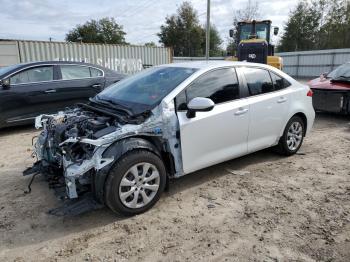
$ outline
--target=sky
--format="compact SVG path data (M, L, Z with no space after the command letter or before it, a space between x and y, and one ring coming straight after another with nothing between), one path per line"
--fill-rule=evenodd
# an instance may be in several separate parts
M0 39L49 40L50 36L55 41L63 41L67 32L78 24L82 24L91 19L97 19L105 17L114 17L123 28L126 33L126 41L132 44L143 44L147 42L153 41L158 44L158 38L156 34L160 31L160 27L165 21L165 16L174 14L184 0L0 0L1 11L0 22ZM221 37L224 41L223 46L227 43L228 37L228 32L232 24L233 11L246 6L248 0L211 0L211 21L217 28ZM297 4L297 0L259 0L258 2L262 19L271 19L274 26L279 26L282 34L283 25L287 21L290 10ZM205 25L206 17L206 0L192 0L191 2L198 13L201 24Z

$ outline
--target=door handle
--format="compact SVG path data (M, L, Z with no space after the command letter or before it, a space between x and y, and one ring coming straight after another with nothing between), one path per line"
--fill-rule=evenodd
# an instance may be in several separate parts
M244 108L238 108L240 109L233 114L238 115L242 115L248 112L248 109L247 108L243 109Z
M283 97L280 97L278 101L277 99L277 103L283 103L287 101L287 98Z
M50 90L46 90L43 92L48 93L56 93L56 90L54 89L48 89Z
M101 84L95 84L91 86L94 88L101 88Z

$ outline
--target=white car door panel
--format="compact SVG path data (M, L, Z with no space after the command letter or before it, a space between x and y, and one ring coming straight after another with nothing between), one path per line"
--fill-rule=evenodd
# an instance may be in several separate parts
M248 145L248 151L253 152L273 145L277 143L279 138L281 128L285 121L286 116L288 112L289 97L288 93L283 90L248 98L250 107L251 117L249 130Z
M247 153L247 144L249 120L249 107L246 99L240 99L240 88L235 70L232 68L223 68L211 71L199 77L191 84L177 97L179 106L183 105L185 96L187 102L196 97L205 97L211 99L215 104L214 108L208 112L197 112L195 118L188 118L186 115L186 110L181 109L178 113L178 117L180 128L181 145L183 168L185 173L189 173L209 166Z
M245 98L238 100L221 104L215 106L213 110L209 112L198 112L195 118L188 119L185 112L178 112L178 116L180 127L181 140L183 163L183 169L186 174L248 153L247 152L248 126L249 122L249 107Z
M250 95L249 99L250 113L250 117L248 143L248 152L252 152L269 147L278 143L281 131L284 127L285 120L288 114L288 109L290 101L290 89L284 87L286 83L284 79L265 69L255 68L245 68L243 71L246 80Z

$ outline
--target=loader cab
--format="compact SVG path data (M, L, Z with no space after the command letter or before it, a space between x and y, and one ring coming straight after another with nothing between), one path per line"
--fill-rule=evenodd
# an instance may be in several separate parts
M266 42L270 43L270 37L271 21L267 20L268 21L258 22L255 21L251 22L239 22L238 25L239 30L238 31L238 36L239 42L246 40L253 39L257 39L266 40Z
M230 36L235 38L237 45L237 60L258 63L269 64L277 68L282 69L282 62L280 57L274 57L274 46L271 42L271 21L269 20L258 21L252 20L254 21L248 21L238 22L237 33L235 36L233 30L230 30ZM278 34L278 27L273 27L273 34L276 35Z

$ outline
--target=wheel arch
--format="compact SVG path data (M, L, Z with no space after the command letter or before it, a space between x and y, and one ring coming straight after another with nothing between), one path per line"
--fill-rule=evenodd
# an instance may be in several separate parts
M297 116L301 118L304 124L303 136L305 136L307 128L308 123L307 122L307 118L305 114L301 112L297 112L299 113L295 113L290 119L295 116Z
M297 111L290 115L291 116L287 118L284 124L282 130L281 128L279 136L278 141L279 139L283 134L286 127L286 126L291 118L295 116L298 116L303 120L304 124L304 136L305 136L307 129L308 125L307 121L307 117L306 114L301 111Z
M167 175L166 188L168 188L169 180L169 176L173 175L174 169L174 163L172 157L172 155L164 150L163 145L164 142L161 137L149 136L134 136L119 140L114 143L107 148L103 154L103 158L114 158L113 162L108 165L100 170L94 175L93 182L93 189L95 196L99 202L104 203L104 193L105 183L109 173L111 169L119 158L124 155L128 152L139 149L150 151L160 157L164 163L165 167L167 171Z

